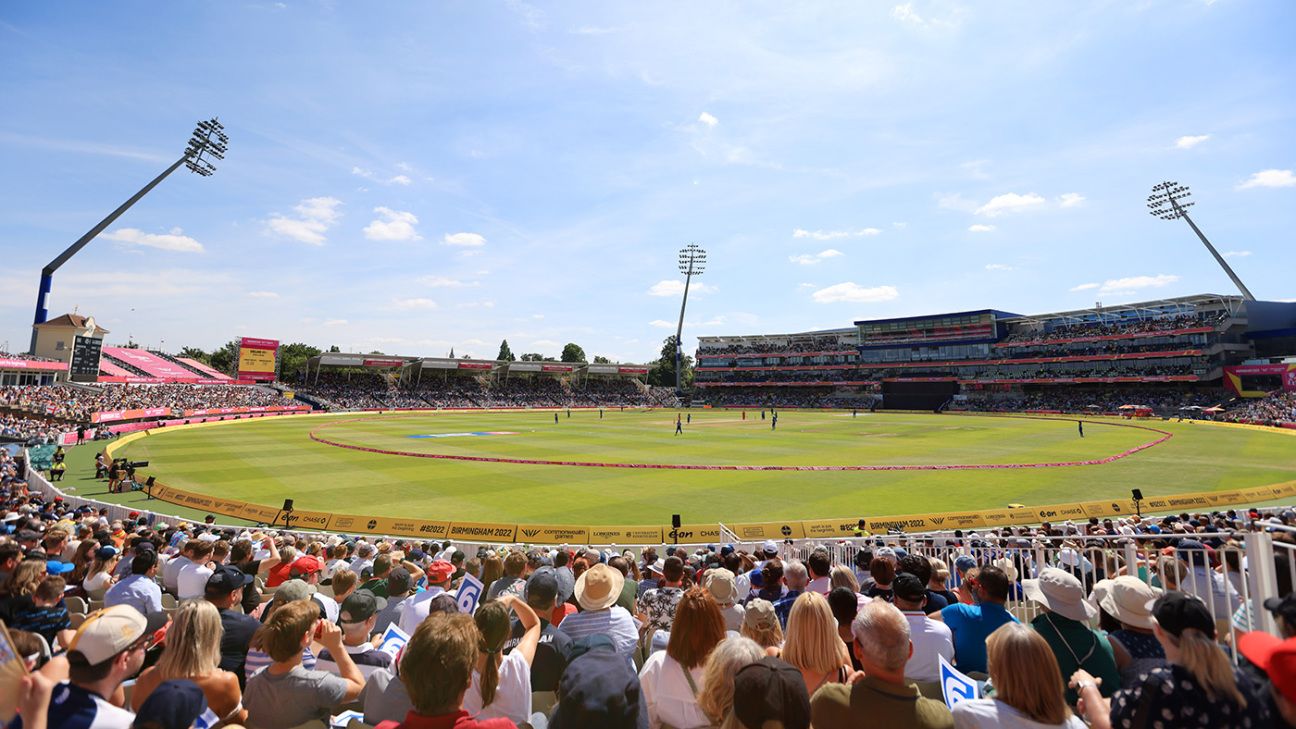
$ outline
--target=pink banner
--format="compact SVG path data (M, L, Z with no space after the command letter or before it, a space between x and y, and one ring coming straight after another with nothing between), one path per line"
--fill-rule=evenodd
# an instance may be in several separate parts
M67 363L59 362L52 362L5 358L0 360L0 369L18 369L48 371L66 371L68 367Z
M386 368L403 366L406 360L400 359L386 359L374 358L363 360L362 365L365 367L377 367Z
M543 365L541 369L544 372L571 372L574 368L569 365Z
M645 367L618 367L618 374L634 374L636 375L647 374L649 370Z
M133 384L186 384L209 385L245 385L256 384L255 380L247 380L215 379L195 377L147 377L131 375L120 376L109 375L97 377L97 382L102 383Z
M492 369L494 365L490 363L464 362L457 362L457 369L488 370Z
M118 411L103 411L91 414L90 420L95 423L161 417L171 413L171 408L161 408L137 409Z
M256 413L290 411L308 411L313 409L309 406L270 406L250 407L246 406L225 408L191 409L182 411L185 417L245 413Z

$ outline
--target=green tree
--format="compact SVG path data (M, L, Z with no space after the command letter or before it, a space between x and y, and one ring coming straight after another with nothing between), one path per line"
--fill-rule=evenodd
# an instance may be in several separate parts
M586 354L580 346L574 343L569 343L564 346L560 356L561 361L567 363L583 363L587 362Z
M675 363L676 337L672 334L664 340L660 357L657 361L651 364L648 379L651 385L674 387L675 383ZM691 388L694 374L692 357L685 353L681 359L682 368L681 387L685 389Z
M520 356L520 361L543 361L544 357L538 353L525 353Z
M598 364L609 364L612 362L609 358L602 356L595 356L592 361L593 363Z
M331 345L328 350L329 353L341 353L341 348L337 345Z
M237 372L240 344L240 340L231 340L219 348L212 351L208 362L211 367L227 374L234 376Z
M180 351L178 356L195 360L204 364L210 365L210 361L211 355L199 348L191 347L183 347Z
M455 352L453 347L452 346L447 357L450 359L455 359L456 357Z
M496 359L499 361L516 361L516 358L512 352L506 339L501 341L499 352Z
M306 364L309 359L322 353L319 348L303 343L282 344L279 350L279 369L281 379L288 381L298 372L305 368Z

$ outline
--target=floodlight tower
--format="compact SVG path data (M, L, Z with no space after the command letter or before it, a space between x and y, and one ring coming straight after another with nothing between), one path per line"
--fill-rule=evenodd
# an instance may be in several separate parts
M204 177L212 175L216 169L211 160L222 160L227 150L228 138L221 123L216 118L198 123L181 158L142 188L137 193L106 217L42 269L33 324L41 324L47 320L46 297L51 291L53 273L144 196L182 165L186 165L190 171ZM32 330L30 351L34 356L36 347L36 330Z
M1245 301L1255 301L1255 298L1221 255L1187 214L1187 208L1195 204L1190 198L1191 194L1188 187L1172 181L1165 181L1154 186L1147 200L1150 215L1166 220L1184 219L1242 294Z
M682 329L691 277L700 275L705 271L706 251L693 242L679 250L679 271L686 276L685 286L676 337L675 367L676 391L678 395L682 390Z

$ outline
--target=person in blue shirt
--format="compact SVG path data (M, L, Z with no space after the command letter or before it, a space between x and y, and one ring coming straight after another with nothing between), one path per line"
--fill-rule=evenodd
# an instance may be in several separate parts
M140 549L130 562L131 575L109 588L104 597L105 606L129 605L147 617L151 615L164 613L161 601L162 592L155 580L158 564L157 554L151 549Z
M960 604L950 605L930 617L939 617L953 632L956 666L964 673L987 673L986 639L999 627L1009 622L1018 622L1005 607L1009 591L1009 579L1002 569L988 565L975 572L970 570L967 575L968 586L976 601L974 605Z
M786 629L788 618L793 605L801 593L805 591L809 581L808 571L804 564L797 560L791 560L783 565L783 581L787 588L787 592L774 603L775 612L779 619L782 627Z

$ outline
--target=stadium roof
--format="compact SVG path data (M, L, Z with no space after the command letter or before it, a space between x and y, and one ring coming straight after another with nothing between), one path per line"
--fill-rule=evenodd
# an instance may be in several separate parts
M990 313L1001 319L1016 318L1022 316L1014 313L991 309L976 310L957 312L951 312L901 317L892 317L877 319L856 321L855 325L886 322L898 322L963 316Z
M1216 304L1232 308L1240 308L1243 302L1241 296L1227 296L1216 294L1198 294L1187 296L1108 306L1098 306L1074 310L1033 315L1013 315L1012 319L1019 321L1040 321L1063 318L1082 319L1100 315L1118 314L1124 312L1149 312L1164 313L1167 308L1181 307L1188 309L1207 304Z
M817 330L803 332L779 334L726 335L699 336L698 340L716 341L787 338L834 335L855 335L859 332L853 327L833 329Z

